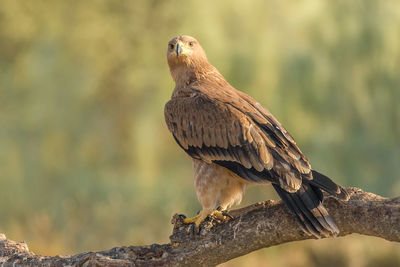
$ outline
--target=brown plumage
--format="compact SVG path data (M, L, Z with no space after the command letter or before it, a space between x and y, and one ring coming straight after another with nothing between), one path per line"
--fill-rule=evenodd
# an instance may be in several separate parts
M337 235L339 231L322 204L323 197L321 189L340 199L348 199L347 193L327 177L311 169L308 159L304 156L291 136L270 112L249 96L231 86L218 71L208 61L205 53L198 41L189 36L180 36L171 40L168 45L167 57L170 70L176 85L171 98L165 106L165 117L168 128L172 133L176 141L194 161L195 185L199 201L203 207L202 213L186 222L195 222L197 226L210 214L214 214L217 207L226 209L241 200L246 183L271 183L282 199L296 216L305 232L317 237Z

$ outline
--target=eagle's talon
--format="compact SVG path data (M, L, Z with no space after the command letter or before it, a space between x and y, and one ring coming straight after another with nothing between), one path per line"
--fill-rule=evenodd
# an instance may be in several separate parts
M195 236L195 230L196 228L194 223L190 223L188 227L188 231L190 234L190 236Z
M217 209L213 211L210 215L211 218L215 219L220 222L230 221L228 220L232 219L234 218L225 212L227 211L221 211Z
M196 237L194 236L200 235L202 229L201 226L199 226L197 227L195 223L191 223L188 225L187 232L189 233L191 237Z
M183 219L184 219L188 218L183 214L178 214L179 217Z
M195 217L191 218L186 218L184 219L184 223L189 224L194 223L197 229L200 225L207 217L209 212L202 210Z
M201 225L206 219L208 216L211 220L215 220L220 223L223 222L228 221L233 218L232 216L227 213L227 211L221 211L221 210L220 206L218 208L210 212L210 210L201 210L195 217L191 218L184 218L183 221L185 224L189 224L188 228L188 232L193 236L197 234L198 235L200 234L202 229ZM209 227L205 227L206 230Z
M200 235L202 228L200 224L198 227L195 227L195 234Z
M234 217L227 212L229 211L223 211L222 214L223 215L230 218L230 219L234 219Z

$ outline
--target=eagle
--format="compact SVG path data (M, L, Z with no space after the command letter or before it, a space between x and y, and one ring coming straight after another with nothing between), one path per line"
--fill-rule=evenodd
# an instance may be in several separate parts
M240 203L247 184L271 184L280 197L297 219L303 232L318 238L339 235L339 229L323 205L323 191L341 200L348 200L348 193L326 176L312 169L308 160L303 154L292 137L271 113L253 98L231 86L216 68L209 63L205 51L196 39L183 34L169 41L167 51L167 59L171 75L176 84L170 100L166 104L164 109L165 121L176 142L192 158L194 170L194 182L198 200L202 206L202 210L194 218L185 218L183 223L194 224L197 228L210 215L222 220L230 220L226 212L232 205Z

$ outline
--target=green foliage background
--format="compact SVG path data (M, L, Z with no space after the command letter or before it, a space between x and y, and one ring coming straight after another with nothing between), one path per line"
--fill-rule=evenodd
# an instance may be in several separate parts
M194 214L199 208L193 188L191 162L174 142L164 123L163 108L174 87L165 59L167 43L174 36L186 34L196 37L204 47L210 60L233 85L251 95L272 111L294 137L315 168L328 175L340 184L355 186L386 196L400 196L400 4L397 0L375 1L320 1L316 0L292 1L177 1L138 0L134 1L43 1L1 0L0 7L0 228L11 239L27 241L33 251L45 254L74 253L83 251L107 249L113 246L167 242L171 229L169 222L173 213ZM270 248L228 263L237 266L253 263L274 266L318 266L322 262L330 262L336 266L373 266L381 264L400 264L400 246L374 238L347 237L336 240L311 241ZM250 188L243 204L274 197L269 187Z

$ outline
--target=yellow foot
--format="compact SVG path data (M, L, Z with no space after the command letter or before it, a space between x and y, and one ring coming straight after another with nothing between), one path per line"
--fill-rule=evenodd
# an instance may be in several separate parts
M210 215L210 217L212 217L220 221L227 221L232 218L231 217L226 215L228 214L224 212L219 210L214 210Z
M184 219L184 223L189 224L194 223L197 229L201 223L207 218L208 214L206 211L202 210L199 214L192 218L186 218Z
M232 217L224 212L216 209L212 211L203 210L196 216L192 218L186 218L184 219L184 223L189 224L194 223L197 229L200 225L208 216L222 222L227 221L232 218Z

